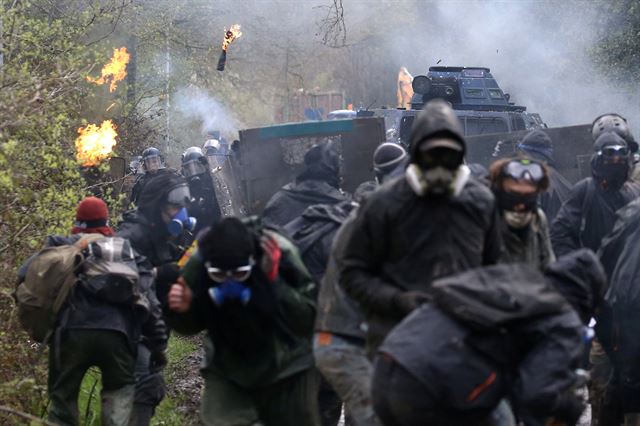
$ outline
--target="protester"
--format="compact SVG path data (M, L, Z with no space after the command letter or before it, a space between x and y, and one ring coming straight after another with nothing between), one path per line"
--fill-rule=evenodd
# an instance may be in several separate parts
M203 370L205 387L201 402L200 417L204 425L229 426L263 424L267 426L317 426L319 422L317 404L317 379L310 346L313 320L315 313L315 287L291 243L272 231L250 228L238 219L231 217L216 223L199 238L197 251L187 263L177 284L172 286L169 296L168 322L180 333L193 335L205 329L214 349Z
M349 198L340 188L341 181L340 170L340 157L337 144L331 140L314 146L304 155L304 171L297 176L295 181L286 185L275 194L267 203L262 214L263 221L268 225L283 226L303 213L307 207L316 204L334 204L344 201Z
M118 236L128 239L135 250L147 259L153 269L155 290L161 303L165 304L169 286L178 278L179 270L177 263L193 240L192 232L195 227L195 220L189 216L186 209L191 197L185 179L176 173L166 172L157 174L146 183L139 197L137 209L124 213L123 222L119 224ZM166 360L151 358L151 354L143 345L139 345L136 369L136 398L132 420L132 426L145 426L149 424L157 405L164 399L165 388L161 370Z
M577 372L586 336L585 327L602 298L607 278L597 258L590 250L580 250L552 263L543 276L538 269L525 264L499 265L476 269L436 281L432 288L433 301L416 310L390 333L380 348L376 362L372 386L375 409L385 425L407 426L438 425L498 425L513 424L502 401L508 397L517 418L526 426L553 424L575 425L584 407L575 390L580 385Z
M594 152L591 162L592 176L577 183L572 190L568 198L559 211L551 228L551 238L554 250L558 257L584 247L595 251L599 249L603 237L612 230L615 222L615 212L640 195L640 185L630 180L630 174L632 167L632 159L630 150L626 142L615 133L602 133L594 143Z
M561 174L557 171L554 158L554 151L553 142L546 132L539 130L533 130L524 137L521 142L517 145L516 150L525 156L544 163L547 171L549 184L548 189L540 194L540 207L544 212L549 223L552 223L561 207L568 197L573 185Z
M69 237L49 236L46 247L58 247L76 244L85 247L83 267L78 273L78 280L59 313L55 331L50 341L48 390L50 403L48 421L59 425L79 425L78 400L81 384L87 370L92 366L98 367L102 372L101 411L102 425L124 426L128 424L134 402L136 353L139 342L144 345L151 354L163 354L166 344L166 328L161 316L160 306L153 291L151 271L145 267L145 261L135 254L127 241L120 238L113 238L114 233L108 224L108 209L103 200L93 197L87 197L78 204L75 224ZM34 256L20 270L20 281L29 280L34 272L29 269L36 264ZM129 288L131 297L125 299L125 282L135 286ZM118 281L126 272L132 283L124 279Z
M640 200L635 200L618 212L618 218L614 230L604 239L599 255L609 278L609 289L606 295L604 306L597 317L596 333L610 360L613 371L598 384L605 389L599 389L603 396L604 406L596 420L602 425L623 423L627 426L632 426L640 424L640 347L638 336L640 320L640 288L638 284L640 277L640 265L636 243L640 230Z
M427 104L417 117L412 130L410 164L404 176L385 185L371 195L360 209L342 257L340 273L340 283L348 294L361 305L367 320L367 345L371 353L393 327L428 298L431 283L438 278L479 266L497 262L500 256L500 237L495 199L488 188L471 177L469 170L463 163L465 145L462 128L451 107L445 101L435 100Z
M490 168L491 187L499 206L501 221L501 230L504 247L501 258L501 262L506 263L523 262L541 269L546 268L555 258L551 245L549 234L549 228L545 214L538 206L540 195L548 188L549 178L546 167L537 161L522 157L501 159L493 163Z

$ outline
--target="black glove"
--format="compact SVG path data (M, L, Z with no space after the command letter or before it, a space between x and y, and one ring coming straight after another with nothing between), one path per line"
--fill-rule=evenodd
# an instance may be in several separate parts
M393 301L395 306L403 315L407 315L421 305L430 301L430 297L427 293L420 291L403 291L405 292L400 292L395 296Z
M175 263L169 263L156 267L156 293L159 300L162 305L165 305L168 292L169 292L171 285L177 281L180 275L180 267Z
M566 392L557 397L557 399L553 416L556 420L562 421L564 424L572 426L576 425L585 407L585 405L581 399L572 392Z
M150 362L150 372L155 373L161 371L167 364L167 358L164 350L156 350L151 352L149 360Z

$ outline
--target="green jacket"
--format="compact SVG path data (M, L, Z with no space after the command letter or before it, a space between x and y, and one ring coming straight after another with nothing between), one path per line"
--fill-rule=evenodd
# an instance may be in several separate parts
M210 369L242 387L251 389L267 385L312 367L313 363L311 343L315 313L315 286L308 271L303 264L296 249L290 241L270 231L265 231L275 237L282 251L279 273L275 283L269 283L257 266L247 283L252 288L252 298L246 306L236 304L219 307L214 304L208 294L208 290L214 283L207 278L201 256L196 252L182 270L182 275L194 294L191 309L186 313L167 312L167 321L178 333L192 335L206 329L214 350L209 350L204 370Z

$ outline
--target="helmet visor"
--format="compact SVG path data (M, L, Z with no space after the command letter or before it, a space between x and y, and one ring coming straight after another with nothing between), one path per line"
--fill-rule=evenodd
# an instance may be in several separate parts
M167 198L167 203L184 207L188 204L191 198L189 188L186 184L182 184L175 187L169 191Z
M156 155L152 156L151 156L144 159L144 166L146 171L153 172L158 170L163 167L162 166L162 162L160 156Z
M187 162L182 165L182 170L184 177L189 177L202 174L207 171L206 167L200 161L196 160L192 160Z

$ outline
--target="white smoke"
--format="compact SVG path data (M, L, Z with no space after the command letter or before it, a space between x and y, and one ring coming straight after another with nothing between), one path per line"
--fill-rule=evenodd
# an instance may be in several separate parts
M227 108L215 98L204 90L194 86L178 88L173 97L174 107L176 111L181 117L185 125L198 125L203 138L208 132L217 130L228 137L233 137L237 134L238 124L234 117L229 113Z

